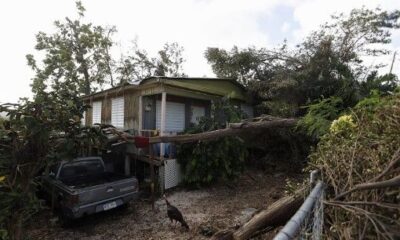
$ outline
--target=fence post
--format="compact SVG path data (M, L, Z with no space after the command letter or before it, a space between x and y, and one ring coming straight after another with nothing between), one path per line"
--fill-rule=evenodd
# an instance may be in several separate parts
M300 230L302 224L311 212L317 200L323 192L323 184L320 180L318 182L306 199L300 208L296 213L286 224L281 230L274 238L274 240L288 240L293 239L296 237Z

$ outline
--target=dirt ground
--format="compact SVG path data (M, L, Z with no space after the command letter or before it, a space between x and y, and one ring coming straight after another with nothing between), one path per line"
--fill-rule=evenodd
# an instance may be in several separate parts
M208 239L214 232L229 227L241 225L258 211L267 207L276 200L284 195L285 179L290 178L293 182L301 181L302 175L290 175L283 173L266 174L259 172L251 171L242 175L237 183L228 185L224 184L219 184L212 187L197 190L177 189L167 192L168 200L179 209L190 227L188 232L179 225L172 225L166 215L166 203L160 198L155 204L155 211L152 211L150 202L143 200L132 202L128 208L115 209L77 220L70 228L62 228L55 217L48 210L34 218L28 229L28 235L30 239L78 239L87 240L118 239ZM257 236L257 239L270 239L274 232Z

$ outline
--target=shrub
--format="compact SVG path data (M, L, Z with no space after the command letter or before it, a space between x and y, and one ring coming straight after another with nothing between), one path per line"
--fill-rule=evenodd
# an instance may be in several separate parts
M183 177L184 183L194 186L207 185L220 179L224 180L233 179L242 171L244 161L247 156L247 150L244 141L238 137L224 137L211 141L181 144L178 148L178 160L181 165L183 172ZM224 100L215 102L212 107L211 112L211 116L208 118L205 117L200 120L199 124L192 127L185 133L197 133L224 128L228 122L238 122L243 117L243 113L225 99Z
M358 184L381 182L399 176L400 172L398 165L400 157L400 95L396 95L377 99L376 96L365 100L353 109L353 113L341 117L333 122L327 134L322 137L315 151L310 157L311 168L319 168L323 174L323 178L328 186L327 197L325 212L326 225L324 229L327 238L334 239L395 239L394 233L400 228L399 218L400 214L399 202L400 190L399 186L393 187L376 188L352 191ZM342 198L335 198L344 192L348 192Z
M80 121L82 114L87 108L79 98L75 92L61 91L37 94L33 101L21 100L19 104L0 104L0 112L8 112L9 119L5 120L0 128L0 239L20 239L24 237L23 226L30 217L41 209L41 205L36 193L40 183L36 177L51 164L57 161L70 159L79 155L83 143L93 146L102 144L99 131L88 127L82 128Z
M344 115L335 120L331 123L330 130L331 133L336 134L344 133L350 129L352 129L356 127L356 125L351 115Z
M302 130L308 135L315 139L318 139L329 131L330 126L332 121L338 117L340 113L344 110L343 103L343 99L336 97L331 97L309 105L307 106L308 110L307 114L299 121L298 126L299 129Z

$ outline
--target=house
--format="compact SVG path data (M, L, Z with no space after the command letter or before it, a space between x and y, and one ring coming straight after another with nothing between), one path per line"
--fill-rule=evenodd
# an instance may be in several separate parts
M96 123L110 124L125 130L132 130L136 131L140 134L142 130L160 130L162 134L173 134L182 131L192 123L196 123L199 117L204 116L209 114L211 101L226 96L236 103L251 117L253 112L246 95L244 88L233 79L213 78L182 78L160 77L150 77L143 80L137 85L132 84L116 87L83 97L84 101L92 106L86 114L84 120L86 125L92 125Z
M82 99L91 106L84 117L85 125L92 125L97 123L110 124L116 127L124 130L136 135L147 136L156 130L161 135L173 135L183 131L191 125L198 123L200 117L210 115L211 102L222 97L229 97L233 103L242 109L249 117L253 117L253 110L251 106L245 90L242 86L233 79L217 78L197 78L175 77L150 77L142 80L138 85L130 84L116 87L86 96ZM168 172L175 176L179 167L173 154L166 154L172 147L168 144L161 143L156 152L160 162L159 167L165 169L158 172L163 175L165 188L170 187L167 183ZM137 153L137 149L128 148L132 154ZM178 179L172 185L179 181L179 175L174 177ZM169 164L164 164L167 160Z

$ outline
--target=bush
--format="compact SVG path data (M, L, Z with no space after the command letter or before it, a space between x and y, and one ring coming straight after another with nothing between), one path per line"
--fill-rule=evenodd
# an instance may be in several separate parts
M93 147L102 144L99 131L88 127L82 128L80 120L82 114L87 108L75 92L58 90L58 92L43 93L36 95L33 101L21 100L19 104L0 104L0 112L8 112L9 119L5 120L0 128L0 239L24 239L23 225L32 215L41 209L41 205L36 193L40 183L36 177L56 161L71 159L79 155L84 143Z
M4 118L0 116L0 128L4 128L3 124L5 120Z
M332 121L338 117L340 113L344 110L343 103L342 99L337 97L329 97L331 98L324 99L313 104L307 106L308 110L307 114L300 120L298 124L298 128L314 139L318 139L329 131L330 125Z
M238 137L223 137L216 140L203 142L189 143L178 145L178 160L181 165L183 172L183 179L184 183L194 186L207 185L220 179L225 180L231 180L238 176L242 170L244 162L248 154L244 141ZM244 116L242 112L231 104L226 99L214 103L211 110L211 117L207 118L205 117L200 120L199 124L192 127L185 133L197 133L225 128L228 122L238 122Z
M378 98L374 96L365 100L354 108L352 113L341 117L333 122L327 134L322 137L315 152L310 156L310 162L311 168L319 168L323 174L323 178L328 186L327 197L325 212L326 225L324 229L327 238L334 239L394 239L393 233L400 228L399 216L400 190L399 186L349 192L341 198L335 199L339 195L354 188L358 184L379 182L391 179L400 175L400 169L397 164L392 165L391 163L399 162L400 154L400 95Z

